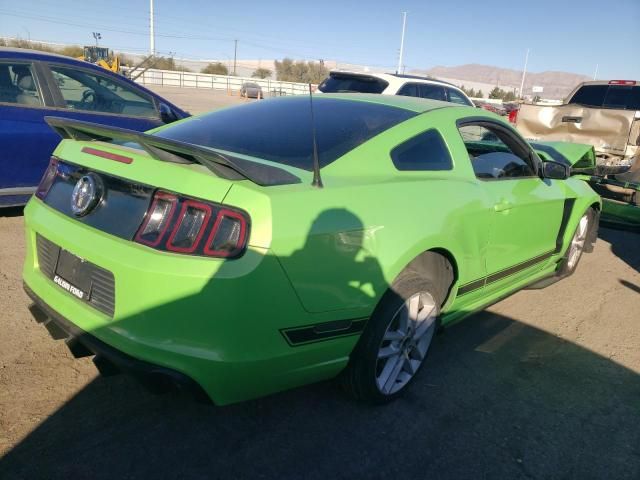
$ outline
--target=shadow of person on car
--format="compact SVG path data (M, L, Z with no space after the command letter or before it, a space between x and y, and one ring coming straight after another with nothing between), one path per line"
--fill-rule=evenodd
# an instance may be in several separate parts
M317 216L312 223L303 246L288 255L277 255L307 311L316 312L354 308L366 308L370 314L375 302L388 287L381 268L376 258L378 226L365 228L361 220L347 209L335 208L324 211Z

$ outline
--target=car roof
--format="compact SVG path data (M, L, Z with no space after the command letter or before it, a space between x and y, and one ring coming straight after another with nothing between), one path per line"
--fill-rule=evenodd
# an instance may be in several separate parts
M115 76L125 82L130 84L152 96L155 99L161 100L185 115L185 110L177 106L172 102L150 90L143 85L136 83L129 79L124 77L120 78L118 74L105 69L95 64L67 56L38 50L10 47L0 47L0 58L5 58L25 59L35 61L51 61L71 65L75 65L87 69L94 70L108 76Z
M19 57L37 59L52 59L70 61L74 63L80 61L71 57L54 53L37 50L21 48L11 47L0 47L0 55L12 57Z
M435 84L444 85L460 91L462 90L454 84L433 78L415 75L391 73L360 72L347 70L332 70L329 75L336 74L353 75L373 77L387 81L391 85L395 85L399 86L409 81L417 83Z
M106 71L102 67L86 61L59 54L36 50L10 47L0 47L0 57L6 58L25 59L35 61L50 61L72 65L76 65L81 67L95 70L101 72Z
M327 98L373 103L407 110L419 113L423 113L432 110L442 108L461 107L461 105L443 101L415 97L395 95L386 95L362 93L328 93L320 96L314 96L314 101Z
M636 85L640 86L640 81L636 80L632 80L626 79L628 80L601 80L589 81L581 82L580 85L615 85L619 85L621 84L611 83L612 82L635 82L635 86Z
M457 89L460 88L452 83L448 82L428 76L424 76L407 74L392 73L387 75L390 75L402 79L423 80L427 82L437 83L442 84L453 87Z

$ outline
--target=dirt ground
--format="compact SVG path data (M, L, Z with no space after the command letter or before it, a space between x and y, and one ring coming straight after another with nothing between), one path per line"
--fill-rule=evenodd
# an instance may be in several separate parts
M240 104L255 101L255 99L247 99L239 97L237 90L232 96L225 91L216 90L159 86L150 85L146 85L146 87L189 112L192 114L198 114L228 106Z
M522 291L451 328L437 338L429 362L406 397L384 408L370 408L347 400L331 382L315 385L224 408L200 404L178 394L152 395L127 376L99 378L89 359L74 360L63 343L52 340L44 328L32 321L20 278L24 244L21 210L0 213L0 422L0 479L67 478L378 478L394 476L401 478L640 478L640 235L603 229L595 253L584 256L575 275L543 290Z

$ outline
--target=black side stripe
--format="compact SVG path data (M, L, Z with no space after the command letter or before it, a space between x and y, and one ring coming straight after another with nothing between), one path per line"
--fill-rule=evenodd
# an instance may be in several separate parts
M556 248L554 252L555 254L559 253L562 249L563 241L566 230L575 202L575 198L569 198L564 200L563 214L561 223L556 240Z
M555 251L550 251L526 261L482 278L466 284L459 287L458 292L458 296L461 296L481 288L486 285L496 282L506 277L513 275L534 265L550 258L555 254Z
M281 329L280 332L290 346L295 346L333 339L358 334L364 329L367 319L350 319L327 322L300 327L296 327Z
M481 288L485 285L485 281L486 277L483 277L479 279L466 284L459 287L458 292L458 296L461 296Z

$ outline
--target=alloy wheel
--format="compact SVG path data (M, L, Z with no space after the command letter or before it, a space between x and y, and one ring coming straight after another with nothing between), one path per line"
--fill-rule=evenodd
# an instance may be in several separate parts
M380 392L385 395L392 395L404 387L413 377L423 362L431 343L435 331L438 308L433 296L427 292L421 292L415 294L405 301L393 317L386 330L378 351L376 367L376 384Z
M584 215L580 220L576 231L569 247L567 266L569 270L573 270L576 266L583 250L588 232L588 228L589 220L588 215Z

